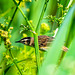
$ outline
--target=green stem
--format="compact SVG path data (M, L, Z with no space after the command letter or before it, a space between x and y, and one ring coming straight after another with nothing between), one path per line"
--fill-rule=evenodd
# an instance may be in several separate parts
M43 18L45 12L47 7L47 2L48 4L49 0L45 0L45 1L41 14L36 28L36 32L37 34L40 28L40 23Z
M21 61L16 61L16 63L18 63L28 60L30 60L31 62L32 58L26 58L28 59L19 60ZM14 65L14 63L10 64L5 70L4 73L6 73L9 69L10 67Z
M57 69L59 67L62 61L62 60L64 57L66 53L63 51L62 52L62 53L57 64Z
M28 20L28 19L23 12L15 0L13 0L13 1L17 7L20 11L26 21L30 27L33 32L34 30L31 24Z
M13 60L13 62L17 68L20 74L21 75L22 75L22 73L19 68L16 62ZM9 48L9 53L12 59L13 59L13 57L10 49Z
M28 19L23 12L19 6L16 2L17 1L13 0L16 5L20 11L26 21L30 27L34 34L34 36L35 48L36 59L37 63L36 61L37 65L37 70L39 70L40 62L40 56L39 51L38 40L38 36L34 30L34 29L31 24L28 20Z
M9 28L12 22L15 15L18 8L17 6L16 8L10 21L8 27ZM18 5L19 5L22 0L20 1L19 1Z
M54 70L53 75L55 75L55 74L61 63L65 55L65 52L63 50L62 53L57 63L57 65L55 69Z
M36 59L37 65L37 73L39 71L40 63L40 57L39 50L38 39L38 35L36 34L34 34L34 36L35 48Z

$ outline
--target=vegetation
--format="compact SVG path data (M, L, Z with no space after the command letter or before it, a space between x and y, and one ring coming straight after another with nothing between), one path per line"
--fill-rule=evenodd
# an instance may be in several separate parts
M75 16L75 1L73 0L7 0L1 0L0 3L0 75L75 75L75 54ZM38 40L38 36L40 35L53 36L55 36L55 39L49 47L47 52L46 52L39 50ZM25 37L34 37L35 46L34 48L20 43L15 43L15 41L17 41ZM68 48L68 51L64 51L63 52L62 47L65 46ZM57 34L56 32L57 30Z

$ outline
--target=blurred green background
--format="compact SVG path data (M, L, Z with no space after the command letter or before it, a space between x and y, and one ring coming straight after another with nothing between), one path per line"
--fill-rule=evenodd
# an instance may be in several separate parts
M29 30L26 29L24 31L23 28L20 26L23 25L27 27L28 26L20 11L18 9L17 11L10 26L11 27L13 27L13 31L12 29L10 36L11 34L11 38L10 39L12 48L11 51L15 61L17 62L18 61L22 60L22 61L18 63L18 67L19 65L21 72L22 70L23 75L36 75L36 62L35 53L35 49L28 46L22 45L24 44L16 43L14 42L17 41L24 37L30 36L28 37L33 37L32 31L31 33ZM46 26L48 27L44 26L45 29L44 29L40 27L40 31L39 35L43 35L52 36L54 35L54 30L55 32L56 28L59 28L59 31L62 31L61 25L63 21L64 20L60 18L66 17L65 16L64 13L68 14L67 13L69 9L70 11L70 8L74 5L75 1L75 0L49 0L49 2L43 18L40 24L45 23L49 26ZM69 32L69 33L70 38L67 38L67 43L66 43L65 47L66 46L72 50L74 51L70 52L70 50L67 55L65 57L63 61L56 74L59 75L75 75L75 74L74 70L75 72L74 65L75 67L75 62L74 55L73 57L75 50L74 52L75 46L74 48L75 42L75 38L74 34L75 30L74 28L75 28L75 7L74 10L73 16L74 16L71 20L72 20L71 26L72 25L71 29L65 31L68 31L66 32L70 31L72 32ZM36 28L41 14L44 4L45 0L36 0L38 1L32 0L22 0L19 6L27 17L29 21L30 21L34 28L35 30ZM1 36L0 34L0 67L1 65L2 69L0 69L0 75L19 75L19 73L17 69L13 63L6 48L5 49L4 41ZM11 19L16 8L16 6L13 1L14 0L0 0L0 25L3 24L3 25L8 26ZM44 53L45 52L40 51L40 54L41 62L42 64L44 57L43 59ZM0 26L0 29L3 29L5 32L5 29L4 29ZM47 29L47 27L50 28L48 31L46 31ZM69 59L68 55L72 55ZM71 3L71 4L68 8L68 4ZM19 0L15 0L17 1L18 4L19 2ZM73 33L73 35L70 35L71 34ZM69 40L71 41L68 42L68 40ZM56 22L59 21L59 23ZM68 37L67 34L66 37ZM62 42L60 41L59 41L60 43ZM64 66L63 67L63 68L60 67ZM40 75L42 73L41 71ZM63 35L65 36L64 33ZM47 16L51 16L49 17ZM73 28L73 32L72 30ZM72 68L71 66L72 64ZM43 75L45 75L44 73ZM47 75L49 75L48 73ZM69 15L70 17L70 14ZM52 19L51 17L52 16ZM9 67L10 66L12 67Z

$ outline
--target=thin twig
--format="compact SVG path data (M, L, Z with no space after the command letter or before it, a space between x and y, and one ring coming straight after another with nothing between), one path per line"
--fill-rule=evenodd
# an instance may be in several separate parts
M10 21L8 27L9 28L13 20L15 15L18 8L17 6L16 8ZM22 0L20 0L18 4L19 5L20 4Z
M20 11L26 21L30 27L33 32L34 32L34 29L31 24L28 20L28 19L23 12L15 0L13 0L13 1L17 7Z
M61 63L65 55L65 53L66 52L62 51L61 55L57 63L57 65L54 70L53 75L55 75L55 74Z
M22 73L17 64L14 60L13 61L13 62L17 68L20 74L21 75L22 75ZM11 50L9 48L9 53L12 59L13 59L12 52L11 54Z
M40 56L39 51L38 40L38 36L30 22L29 23L28 19L23 12L19 6L16 2L17 1L13 0L15 4L18 8L26 21L30 27L34 35L35 47L36 60L37 62L36 61L37 65L37 70L39 70L40 62Z
M31 62L32 58L26 58L28 59L23 59L19 61L14 61L17 63L24 62L22 61L30 60ZM11 67L15 64L13 63L11 64L5 69L4 73L6 73L9 69Z
M57 69L59 67L65 55L65 52L63 50L62 53L59 59L57 65Z

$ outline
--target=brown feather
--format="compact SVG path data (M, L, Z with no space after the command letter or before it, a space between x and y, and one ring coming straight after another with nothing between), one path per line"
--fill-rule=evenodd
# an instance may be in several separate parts
M42 36L38 36L38 39L39 47L45 47L51 43L52 42L54 38L52 37L47 36L43 35ZM29 45L32 46L34 46L34 38L32 37Z
M38 40L39 46L40 49L46 51L47 49L54 39L54 37L44 36L46 35L40 35L42 36L38 36ZM34 38L32 37L26 37L20 40L21 41L16 41L17 44L19 42L24 44L27 45L34 47ZM62 50L65 51L69 50L68 49L67 47L63 46Z

